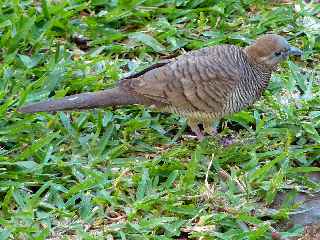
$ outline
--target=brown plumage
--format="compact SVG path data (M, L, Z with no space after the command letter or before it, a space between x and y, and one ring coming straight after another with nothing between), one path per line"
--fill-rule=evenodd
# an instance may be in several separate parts
M203 137L197 125L203 123L205 132L212 134L212 122L232 113L237 112L255 102L261 95L263 91L267 86L272 72L280 61L284 60L290 55L301 55L301 50L291 47L283 37L273 34L267 34L258 39L255 43L245 48L229 45L222 45L195 50L176 58L155 64L141 72L120 80L118 86L112 89L91 93L85 93L74 95L58 100L51 100L33 104L20 108L20 112L28 113L41 112L50 112L64 110L83 109L134 104L141 104L154 107L161 111L175 113L186 117L189 125L199 138Z

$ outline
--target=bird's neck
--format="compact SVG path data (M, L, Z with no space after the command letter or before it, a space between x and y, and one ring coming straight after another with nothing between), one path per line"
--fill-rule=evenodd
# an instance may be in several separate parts
M255 83L258 88L259 95L262 90L266 88L270 80L271 76L271 74L274 69L259 61L259 57L256 52L254 48L252 46L245 48L244 51L246 55L249 62L252 75L249 79L254 79Z
M271 72L275 70L276 70L276 66L271 66L264 64L261 60L261 58L259 54L259 49L253 45L252 45L245 48L244 49L245 54L247 55L250 62L255 65L263 71L266 72Z

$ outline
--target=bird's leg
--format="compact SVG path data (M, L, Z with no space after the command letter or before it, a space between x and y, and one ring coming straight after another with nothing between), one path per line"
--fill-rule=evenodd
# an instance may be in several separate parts
M212 136L217 136L217 129L219 122L220 121L203 121L203 124L204 132ZM234 143L236 141L230 137L223 137L223 138L219 140L220 144L226 147Z
M204 123L203 124L204 132L212 136L214 136L218 133L217 130L217 126L216 122L207 120L202 122Z
M188 126L191 128L191 129L196 135L199 140L203 140L204 138L204 136L200 129L198 125L198 121L196 119L192 118L188 118L187 121Z

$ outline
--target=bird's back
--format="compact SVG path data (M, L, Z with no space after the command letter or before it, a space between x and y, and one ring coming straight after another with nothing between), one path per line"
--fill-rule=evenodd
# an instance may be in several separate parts
M270 77L270 73L264 73L265 70L249 60L242 48L231 45L221 45L213 47L209 47L187 53L164 65L158 68L153 69L134 79L128 79L126 85L128 90L146 98L154 100L159 109L163 111L174 112L187 117L193 116L197 118L220 118L227 114L236 112L253 103L260 95Z

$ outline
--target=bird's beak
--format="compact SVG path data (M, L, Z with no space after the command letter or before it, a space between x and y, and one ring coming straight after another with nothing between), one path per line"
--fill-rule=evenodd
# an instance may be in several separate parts
M291 46L289 50L289 55L298 56L302 56L303 52L299 49L295 47Z

